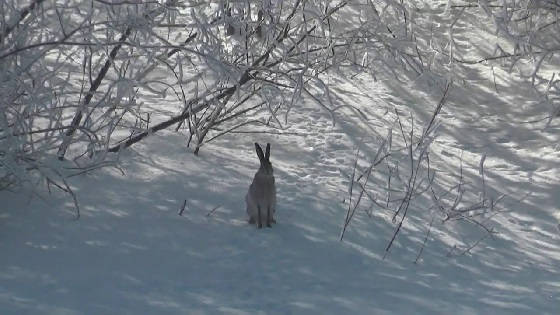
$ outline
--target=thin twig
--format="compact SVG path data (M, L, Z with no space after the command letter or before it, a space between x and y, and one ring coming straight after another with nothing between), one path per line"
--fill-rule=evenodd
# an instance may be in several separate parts
M187 204L187 200L185 199L182 205L178 214L180 215L178 216L182 216Z
M215 211L221 207L221 205L217 205L219 206L214 207L211 211L206 214L207 217L210 217Z

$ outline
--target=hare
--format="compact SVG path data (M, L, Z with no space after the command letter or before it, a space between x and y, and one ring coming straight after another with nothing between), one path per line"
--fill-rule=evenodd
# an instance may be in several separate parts
M267 143L266 150L264 154L258 143L255 143L255 149L260 161L260 167L256 173L245 197L247 207L246 210L249 217L249 224L255 224L256 222L258 228L262 228L263 222L265 223L267 227L271 227L271 223L276 223L273 217L276 207L276 196L275 179L273 173L273 168L269 159L270 157L270 143Z

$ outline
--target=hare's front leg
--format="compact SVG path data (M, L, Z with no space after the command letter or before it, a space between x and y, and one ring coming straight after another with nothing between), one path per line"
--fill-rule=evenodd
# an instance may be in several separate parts
M257 214L258 218L257 219L258 223L257 221L257 228L262 228L261 211L260 206L257 206L257 211L258 209Z
M267 219L266 226L270 228L271 226L271 222L272 220L270 208L269 206L267 209Z

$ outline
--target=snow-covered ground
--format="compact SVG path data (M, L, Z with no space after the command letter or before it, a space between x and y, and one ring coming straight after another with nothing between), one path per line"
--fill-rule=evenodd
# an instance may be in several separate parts
M126 150L120 157L122 170L104 169L69 179L81 206L81 219L74 220L72 198L40 188L32 195L0 191L0 314L449 314L559 314L560 308L560 122L557 118L547 130L541 120L544 110L533 102L528 84L496 68L496 88L492 72L482 65L463 75L470 80L454 84L440 118L443 124L434 147L435 168L451 181L462 154L465 177L476 178L481 155L486 154L485 170L490 194L508 194L504 201L507 211L493 218L491 224L499 234L484 240L464 255L448 255L457 242L474 242L460 239L464 225L435 223L419 263L414 262L429 225L429 214L411 212L391 252L382 259L395 227L386 213L375 211L371 217L360 211L352 221L343 241L338 241L346 210L347 184L340 171L350 172L356 150L376 150L375 143L368 140L371 126L379 126L379 134L385 134L384 124L395 107L403 113L411 112L425 124L442 93L420 81L402 85L389 80L374 81L363 76L351 80L333 76L333 94L366 113L368 124L347 112L340 113L333 127L327 111L309 101L294 108L285 134L229 134L203 147L198 158L185 144L185 135L164 130ZM272 144L271 160L274 166L278 192L277 225L259 230L247 223L244 196L259 163L253 145L255 141ZM181 217L178 213L186 199L186 207ZM523 202L515 201L531 193Z

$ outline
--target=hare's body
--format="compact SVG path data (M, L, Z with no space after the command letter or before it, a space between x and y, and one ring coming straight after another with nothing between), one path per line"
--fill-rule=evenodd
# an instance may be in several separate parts
M276 208L276 197L275 178L274 178L272 166L269 160L270 154L270 144L267 144L265 155L259 145L255 142L256 151L261 164L259 169L256 173L245 198L247 206L247 213L249 216L249 223L254 224L255 222L260 229L264 223L270 228L271 223L275 223L274 216L273 218Z

